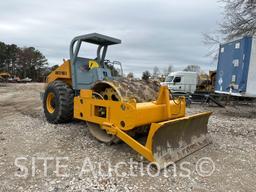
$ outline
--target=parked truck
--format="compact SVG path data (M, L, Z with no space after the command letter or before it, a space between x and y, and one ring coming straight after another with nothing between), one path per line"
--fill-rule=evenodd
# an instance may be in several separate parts
M167 85L170 90L174 93L176 92L189 93L194 93L196 90L197 85L198 81L198 74L195 72L178 71L170 73L167 77L166 76L165 82L161 83Z

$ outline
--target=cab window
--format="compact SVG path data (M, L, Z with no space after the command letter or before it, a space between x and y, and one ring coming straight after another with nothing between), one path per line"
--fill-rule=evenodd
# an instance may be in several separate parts
M178 83L181 82L181 77L175 77L173 81L174 83Z
M175 77L173 76L167 76L165 82L172 82L173 78Z

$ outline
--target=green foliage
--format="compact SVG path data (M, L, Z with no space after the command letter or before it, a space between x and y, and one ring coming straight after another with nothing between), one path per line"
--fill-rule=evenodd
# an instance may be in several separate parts
M147 71L144 71L142 75L142 79L147 81L147 79L148 81L151 76L150 72L146 70Z
M48 70L47 66L48 64L47 60L43 54L38 50L37 50L33 47L25 47L21 48L14 44L9 45L2 42L0 42L0 71L8 72L9 73L13 76L17 76L21 78L21 79L24 78L28 77L32 79L34 81L42 81Z
M0 71L3 67L4 68L7 57L7 45L6 45L2 42L0 42Z

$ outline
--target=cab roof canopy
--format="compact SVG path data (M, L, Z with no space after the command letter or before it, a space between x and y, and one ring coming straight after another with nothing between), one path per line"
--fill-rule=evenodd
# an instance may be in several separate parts
M118 39L108 36L96 33L91 33L89 34L83 35L75 37L72 41L74 42L75 41L81 40L81 41L90 43L100 45L104 45L102 46L109 45L120 44L122 40Z

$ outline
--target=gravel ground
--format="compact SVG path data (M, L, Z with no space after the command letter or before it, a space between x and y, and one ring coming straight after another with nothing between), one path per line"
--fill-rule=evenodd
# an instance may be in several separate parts
M44 84L35 83L31 84L12 84L0 85L0 191L73 191L202 191L256 191L256 185L256 124L256 106L248 105L222 108L202 106L193 104L187 110L189 114L205 111L213 111L208 127L213 143L203 149L196 152L160 173L150 168L145 160L123 143L117 145L109 146L98 142L89 134L84 122L75 121L67 124L55 125L47 123L42 111L39 92L43 90Z

